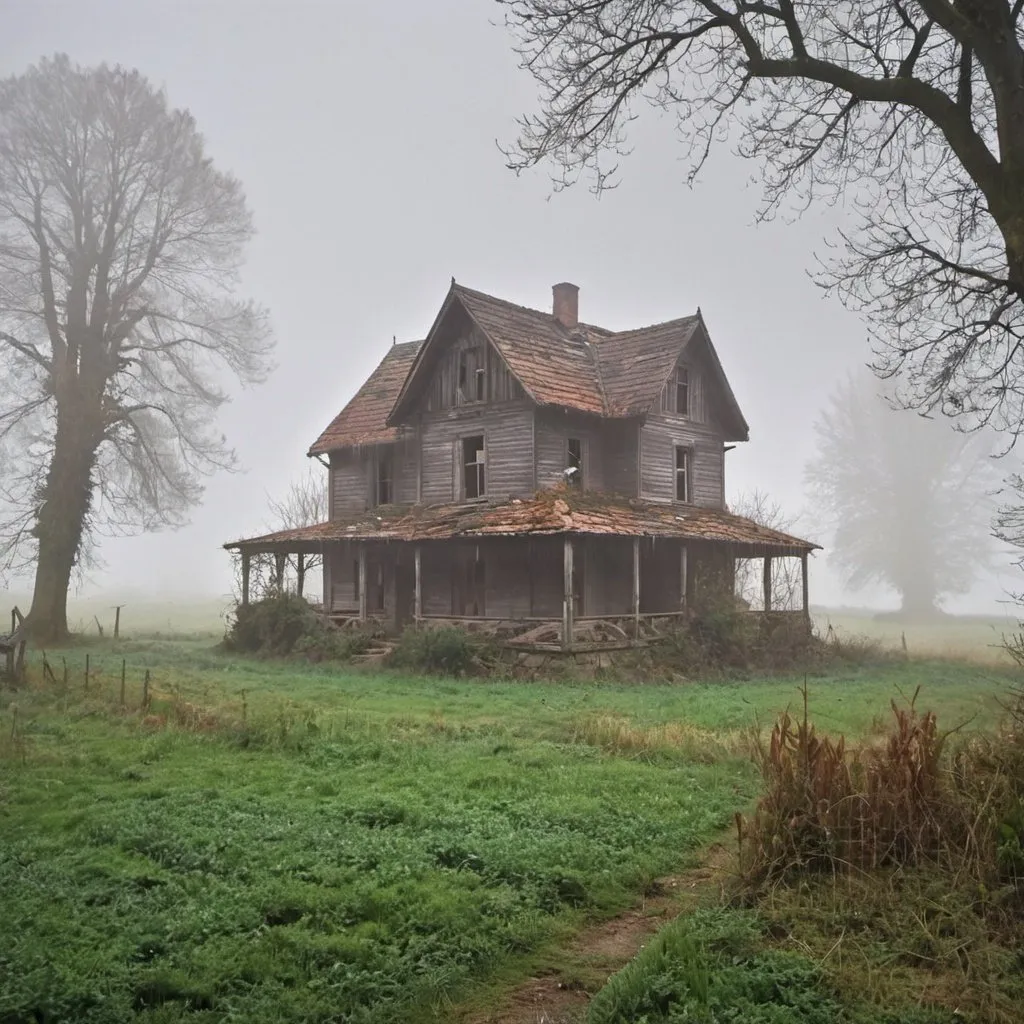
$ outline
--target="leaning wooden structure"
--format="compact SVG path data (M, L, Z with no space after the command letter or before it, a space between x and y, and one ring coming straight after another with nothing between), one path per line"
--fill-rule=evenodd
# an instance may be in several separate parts
M224 546L241 555L243 603L249 601L249 567L254 556L271 556L279 579L288 560L324 555L324 613L338 623L376 620L393 629L451 622L497 632L513 647L572 652L643 644L713 590L731 594L735 559L760 560L764 613L808 615L807 561L817 545L732 514L724 505L725 463L728 451L748 438L748 429L700 314L628 332L611 332L579 322L577 288L556 284L551 313L521 307L453 283L425 341L396 345L308 451L329 466L329 518L325 523L237 540ZM779 559L795 559L800 567L800 591L782 608L774 607L773 568Z

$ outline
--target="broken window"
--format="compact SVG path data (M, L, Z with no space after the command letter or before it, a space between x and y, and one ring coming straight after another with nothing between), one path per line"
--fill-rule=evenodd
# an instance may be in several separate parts
M565 477L567 484L572 488L583 489L583 445L580 438L568 438Z
M679 415L688 416L690 412L688 370L684 368L678 368L676 372L674 384L674 411Z
M483 497L486 493L485 464L485 448L483 435L477 435L463 439L462 444L463 481L463 496L467 499Z
M457 399L456 404L464 404L476 402L482 402L486 400L486 372L484 351L483 347L477 346L465 349L459 353Z
M394 495L393 480L393 457L390 451L378 452L376 462L375 505L388 505L392 503Z
M678 501L687 502L691 501L691 452L689 448L684 446L676 446L675 451L675 473L676 479L675 496Z

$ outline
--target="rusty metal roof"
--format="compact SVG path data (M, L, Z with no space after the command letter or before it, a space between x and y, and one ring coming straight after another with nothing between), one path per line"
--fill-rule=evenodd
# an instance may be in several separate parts
M343 447L394 441L399 435L399 428L387 426L387 417L423 342L415 341L392 345L380 363L367 380L309 449L308 455L316 455Z
M268 550L307 546L345 539L404 541L423 541L492 536L518 536L564 534L659 537L726 543L775 554L800 554L819 548L816 544L770 528L722 510L671 502L661 503L560 489L541 492L528 499L512 499L497 503L463 503L426 506L380 507L353 517L231 542L225 548Z

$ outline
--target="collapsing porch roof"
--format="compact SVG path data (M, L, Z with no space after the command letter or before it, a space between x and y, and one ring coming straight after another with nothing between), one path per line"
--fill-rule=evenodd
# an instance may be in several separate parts
M319 551L325 543L349 539L412 542L469 538L555 535L559 534L666 538L730 544L755 557L764 554L777 556L806 554L820 546L722 510L675 503L663 503L558 490L539 493L530 498L488 502L374 508L357 516L225 543L226 549L251 552Z

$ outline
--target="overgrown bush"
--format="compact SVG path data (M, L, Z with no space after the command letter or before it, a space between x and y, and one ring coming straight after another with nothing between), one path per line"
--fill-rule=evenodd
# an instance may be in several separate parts
M440 627L423 629L406 629L399 637L388 659L388 665L417 671L450 675L460 675L468 673L475 665L481 644L464 630L456 627Z
M374 638L371 630L347 631L331 625L302 598L290 593L275 593L259 601L237 607L224 640L225 650L242 653L253 653L269 656L303 655L310 660L344 660L366 650Z

